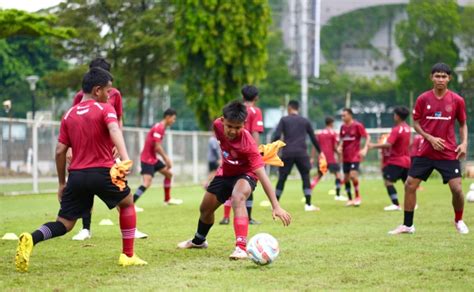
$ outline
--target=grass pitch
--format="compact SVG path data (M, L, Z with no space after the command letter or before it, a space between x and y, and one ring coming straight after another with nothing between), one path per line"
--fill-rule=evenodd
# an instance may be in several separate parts
M337 202L327 193L332 187L332 179L320 183L313 193L313 200L322 210L316 213L303 212L301 185L299 181L288 181L281 203L293 215L293 222L287 229L271 219L270 209L258 206L265 197L261 188L257 189L254 216L262 225L249 227L250 236L260 232L269 232L280 241L281 253L276 262L270 266L260 267L249 261L234 262L227 259L232 250L234 238L232 225L226 226L214 225L208 238L210 246L207 250L176 250L176 243L193 237L198 219L198 206L203 194L201 187L177 187L172 190L174 197L186 200L183 206L162 206L162 188L151 188L137 204L145 209L145 213L138 213L138 228L151 236L146 240L136 240L136 253L149 262L149 266L125 268L117 266L121 245L117 211L108 209L96 198L92 221L92 239L83 242L71 241L72 236L81 228L80 220L72 232L63 237L40 243L34 248L28 273L21 274L15 271L13 260L17 242L0 240L0 290L172 290L185 289L208 290L337 290L344 289L373 290L417 289L422 290L474 290L474 260L473 245L474 223L474 204L466 204L464 220L471 228L471 234L461 236L454 230L450 191L436 178L424 184L424 190L419 193L419 208L415 214L416 235L388 236L387 232L402 222L402 212L384 212L382 208L390 203L381 180L361 180L363 203L360 208L345 208L343 202ZM18 235L24 231L31 232L45 222L54 220L58 210L56 195L32 195L12 197L0 196L0 233L13 232ZM111 219L116 226L98 226L99 221L106 218ZM465 180L463 189L467 191L472 180ZM221 218L221 209L216 212L216 222ZM398 183L397 187L403 199L402 185Z

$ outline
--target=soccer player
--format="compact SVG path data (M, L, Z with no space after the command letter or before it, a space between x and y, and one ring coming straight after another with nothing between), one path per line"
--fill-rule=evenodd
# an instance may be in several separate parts
M299 101L291 100L287 106L288 116L282 117L272 137L272 141L278 140L283 134L286 145L282 150L282 159L284 163L283 167L279 168L279 176L276 188L276 193L278 200L281 198L286 180L292 169L295 163L302 180L303 191L305 198L305 211L319 211L319 208L311 204L311 196L312 190L310 184L310 178L309 174L311 167L310 159L307 151L306 140L306 136L309 136L313 145L320 154L324 156L320 149L319 144L315 138L314 131L309 120L299 115Z
M404 107L395 107L393 117L395 125L392 129L390 134L386 140L379 143L369 143L369 149L382 149L383 176L388 195L392 202L392 204L384 208L385 211L399 211L401 208L398 199L398 195L394 185L395 182L400 179L404 182L406 181L410 164L409 148L411 132L409 125L405 121L409 114L408 108Z
M64 235L74 227L76 220L89 212L92 207L95 194L111 209L119 206L120 227L122 234L122 253L119 258L119 264L123 266L148 264L134 254L134 237L136 225L136 215L130 190L124 179L121 186L113 182L110 172L114 164L114 160L111 149L115 145L122 159L130 162L115 111L111 105L106 103L111 86L112 76L105 70L98 68L92 68L83 76L82 87L84 94L83 101L69 110L62 119L56 152L56 163L58 175L58 199L60 203L60 209L56 221L46 223L32 233L21 233L19 240L15 260L17 271L27 271L33 246L45 240ZM71 146L74 154L68 169L69 176L66 184L66 152ZM125 174L129 171L129 166L124 169Z
M249 132L243 127L247 116L246 106L237 100L226 105L223 110L223 117L214 120L214 131L220 144L223 162L213 180L209 185L200 207L200 217L196 233L193 239L179 243L177 247L181 249L194 248L208 248L206 238L214 222L214 211L230 197L232 197L232 206L234 213L234 229L236 240L234 252L230 255L230 259L247 259L246 246L248 231L249 220L245 202L255 188L258 180L260 180L273 209L273 218L279 217L286 227L291 221L291 215L280 207L269 179L265 172L264 163L258 149L257 145Z
M255 86L251 85L245 85L241 91L243 98L243 100L247 110L247 119L245 122L245 129L248 130L254 139L257 145L259 145L260 135L264 131L264 127L262 113L260 109L255 105L259 99L259 94L258 90ZM256 225L261 224L252 218L253 198L253 192L246 202L247 210L249 218L249 223L252 225ZM224 217L219 223L225 225L230 223L231 200L225 202L224 207Z
M340 165L337 160L335 156L339 139L338 134L334 130L334 119L331 117L326 117L325 122L326 128L321 131L316 137L319 143L321 150L324 154L328 165L329 172L335 175L335 181L336 193L335 200L340 201L347 201L346 197L340 195L341 183L342 177L340 171ZM318 174L314 178L311 184L311 190L315 187L324 174L318 169ZM316 155L316 150L313 146L311 155L313 162L317 162Z
M171 170L172 166L172 162L162 147L162 140L164 139L166 128L170 127L176 122L177 113L174 109L170 108L163 113L163 119L152 127L148 133L146 139L141 155L141 164L142 184L136 191L134 195L134 202L136 202L152 184L152 180L156 171L160 172L164 177L163 188L164 186L164 205L179 205L183 203L183 200L171 198L171 183L173 174ZM158 153L165 162L161 161L157 156Z
M415 233L415 228L413 222L414 212L416 204L416 191L422 180L426 181L431 174L433 170L437 170L442 176L444 184L448 184L452 195L452 203L455 215L454 220L455 227L460 234L466 234L470 231L463 220L464 200L462 185L460 159L465 157L468 143L465 104L464 99L447 88L451 77L451 70L449 66L443 63L433 65L430 76L433 83L433 89L423 93L417 98L413 112L414 128L424 139L420 144L417 155L412 161L405 187L404 218L403 224L388 233L390 234ZM455 127L456 119L459 124L460 145L456 144Z
M109 97L107 102L113 106L115 110L120 128L124 127L123 126L122 117L123 112L122 105L122 98L121 94L119 90L113 87L111 87L108 93ZM91 213L83 215L82 222L83 228L71 239L76 240L83 240L91 238ZM110 72L111 66L104 58L96 58L89 63L89 68L98 67ZM84 96L83 90L81 90L74 95L73 106L80 104ZM67 161L70 162L72 158L72 148L69 148L67 155ZM114 156L116 156L117 152L115 148L113 150Z
M343 124L340 130L340 137L341 141L338 147L338 152L342 153L343 161L343 168L345 189L348 196L348 200L345 206L360 206L361 202L361 198L359 190L359 179L358 181L359 166L361 159L366 156L368 150L368 146L370 142L370 137L367 133L364 126L353 118L353 111L349 108L343 108L342 115ZM351 180L354 187L355 195L355 200L352 200L351 187ZM360 150L360 143L362 138L365 138L365 146Z

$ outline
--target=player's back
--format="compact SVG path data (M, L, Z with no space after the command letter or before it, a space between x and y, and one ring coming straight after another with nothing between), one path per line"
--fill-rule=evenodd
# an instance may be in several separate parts
M300 115L296 115L292 114L282 118L281 123L282 131L286 145L282 150L283 156L303 156L307 155L306 137L308 134L308 129L310 128L310 124L308 120Z
M245 129L249 131L251 133L255 132L262 133L264 130L263 118L261 110L256 106L251 106L247 105L246 107L248 116L244 125Z
M317 135L317 139L319 143L321 150L324 154L328 163L336 163L335 154L335 150L338 140L337 134L334 130L326 128L326 129L321 130L321 132Z

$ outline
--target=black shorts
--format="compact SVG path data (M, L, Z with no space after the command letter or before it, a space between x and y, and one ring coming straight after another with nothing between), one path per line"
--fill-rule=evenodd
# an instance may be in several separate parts
M158 160L154 165L141 162L141 175L148 174L152 176L153 177L155 172L159 171L167 166L160 160Z
M351 171L359 171L359 162L343 162L343 171L345 175Z
M109 209L116 207L126 196L130 194L130 189L127 185L122 192L114 183L113 185L108 168L91 168L89 169L71 171L69 174L66 186L64 190L60 205L59 216L69 220L73 220L84 217L85 215L89 214L93 205L94 195L96 195L106 204Z
M257 183L255 179L247 175L242 175L238 176L228 177L217 176L213 179L207 188L207 192L214 194L217 198L219 202L223 203L231 197L234 187L236 183L239 179L245 179L249 184L251 188L252 192L254 191Z
M214 171L218 169L219 165L217 161L212 161L208 162L208 172L210 172Z
M414 157L411 163L411 166L408 172L409 176L420 179L426 181L431 174L435 168L441 175L443 179L444 184L448 183L450 179L461 177L461 165L459 160L434 160L424 157Z
M408 174L408 168L404 168L396 165L393 165L389 164L383 168L383 178L391 182L395 182L400 179L404 182L406 181Z
M279 168L279 172L280 176L288 176L291 172L292 168L295 163L298 170L301 175L309 173L311 169L311 165L310 161L309 156L300 156L298 157L286 157L282 158L283 163L284 161L284 166L283 166Z

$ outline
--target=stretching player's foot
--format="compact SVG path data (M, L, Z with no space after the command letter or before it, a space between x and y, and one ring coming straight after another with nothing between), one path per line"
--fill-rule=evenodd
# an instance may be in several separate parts
M29 262L33 247L33 240L31 234L27 233L22 233L19 238L18 244L16 252L15 261L16 269L21 272L25 272L28 270Z
M309 205L305 204L304 210L308 212L315 211L320 211L320 208L313 205Z
M164 202L165 205L181 205L183 202L184 201L180 199L176 199L172 198L169 200Z
M177 245L177 248L182 249L199 248L207 248L208 246L207 240L206 242L205 240L202 244L198 245L193 243L192 240L187 240L182 242Z
M384 211L401 211L402 209L399 205L391 204L391 205L384 207Z
M229 257L232 260L237 260L248 259L248 255L247 252L239 247L236 247L234 251Z
M230 223L230 219L228 218L224 218L218 223L221 225L228 225Z
M83 241L84 240L89 239L91 238L91 234L90 230L86 229L83 229L79 231L72 239L73 240Z
M361 205L362 199L361 201L361 197L356 197L353 204L357 207Z
M415 232L415 228L414 225L413 225L409 227L404 225L401 225L397 227L397 228L393 230L388 232L388 234L392 235L396 235L404 233L411 234L412 234Z
M466 224L461 220L459 221L454 223L457 230L460 234L468 234L469 232L469 230Z
M348 200L345 205L346 207L353 206L354 206L354 201L352 200Z
M249 220L249 224L252 225L259 225L262 223L258 221L252 218L252 219Z
M333 198L337 201L348 201L348 198L344 196L343 196L339 195L341 196L336 196Z
M138 239L144 239L148 237L148 234L141 232L137 229L136 228L135 234L135 238Z
M135 254L131 257L129 257L125 254L122 253L119 258L119 260L118 264L121 266L141 266L149 264L145 261L141 259Z
M136 205L134 205L135 209L135 211L136 213L141 212L145 211L144 210L144 209L139 207Z

